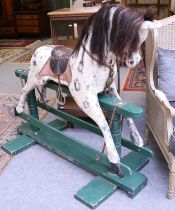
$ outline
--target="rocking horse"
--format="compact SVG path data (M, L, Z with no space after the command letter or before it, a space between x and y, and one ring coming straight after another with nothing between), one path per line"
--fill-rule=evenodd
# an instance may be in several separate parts
M37 86L43 86L50 80L55 80L57 77L61 83L67 85L72 96L78 105L88 116L94 120L101 130L103 134L106 146L108 159L111 164L114 171L118 176L123 177L123 173L120 166L120 158L114 145L109 126L100 107L97 95L101 92L107 90L115 97L121 100L116 90L115 79L117 68L116 62L121 64L125 63L130 68L131 68L138 64L141 58L139 51L141 45L146 38L150 28L160 27L158 21L153 21L152 17L149 12L144 14L136 11L131 10L122 6L110 5L105 5L87 21L77 45L73 51L63 46L46 45L36 49L31 59L27 82L23 88L16 110L18 114L23 112L25 99L28 93ZM136 128L132 119L130 118L126 118L133 142L140 147L143 147L143 141Z
M115 81L117 69L119 65L126 65L131 68L138 64L141 58L139 51L141 45L147 37L149 30L161 27L159 21L153 21L153 15L149 12L134 11L119 5L111 5L105 4L97 13L90 17L85 25L78 43L73 51L65 46L46 45L38 48L32 56L30 63L29 71L16 70L16 76L20 77L26 80L26 84L22 89L21 95L16 108L16 114L29 122L19 127L19 129L24 135L2 146L3 149L12 155L18 153L36 142L40 144L74 163L92 173L99 176L76 194L75 197L93 208L114 192L117 186L127 191L132 198L146 185L147 179L143 174L137 172L149 162L149 158L153 156L151 151L143 146L143 141L137 130L133 121L132 117L140 117L143 112L142 109L132 105L132 108L122 101L117 92ZM62 130L66 128L60 121L56 124L55 122L44 123L39 120L37 110L38 106L70 122L104 137L107 152L107 156L100 152L63 133ZM58 90L58 102L62 107L65 101L63 93L70 94L74 99L77 104L97 125L88 123L66 113L61 109L56 109L41 102L36 100L34 89L39 86L46 86L51 89ZM125 117L128 124L132 141L121 138L121 115ZM109 111L111 118L109 125L101 108L101 106ZM121 145L133 151L121 158ZM97 194L93 191L92 203L85 194L94 188L94 184ZM31 115L24 113L24 106L26 97L27 97L30 113ZM104 186L104 190L100 191L102 186ZM100 189L98 192L98 185Z

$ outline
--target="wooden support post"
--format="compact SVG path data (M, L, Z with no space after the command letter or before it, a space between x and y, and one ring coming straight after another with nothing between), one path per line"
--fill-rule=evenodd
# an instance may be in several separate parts
M113 119L112 125L110 129L113 139L115 146L120 157L121 155L121 115L115 114L114 118ZM109 112L109 117L110 115L109 119L111 118L112 112Z
M37 107L37 103L36 99L35 90L31 90L33 91L30 91L27 97L27 101L29 109L31 116L35 117L35 118L39 119L38 108Z

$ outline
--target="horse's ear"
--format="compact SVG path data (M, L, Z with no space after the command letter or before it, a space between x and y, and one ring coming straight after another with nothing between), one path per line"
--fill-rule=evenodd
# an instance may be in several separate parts
M162 27L162 25L160 21L158 21L154 20L153 22L149 21L144 21L141 26L140 29L143 30L141 29L146 30L153 29L157 29L161 27Z
M156 15L155 10L151 7L145 10L144 11L144 21L154 21L152 20L156 19Z

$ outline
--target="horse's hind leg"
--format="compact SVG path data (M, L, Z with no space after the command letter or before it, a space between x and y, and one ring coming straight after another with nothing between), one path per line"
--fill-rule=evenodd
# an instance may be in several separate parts
M111 133L107 122L101 108L99 104L97 95L93 94L93 92L84 92L80 90L78 91L71 91L71 88L70 91L76 102L79 106L90 118L94 120L101 130L103 134L106 145L107 153L108 158L111 163L112 167L116 174L122 177L124 176L120 167L120 158L115 147Z
M144 144L143 140L138 131L132 118L127 117L125 118L128 125L128 127L130 132L130 136L131 140L135 143L134 144L140 147L142 147ZM118 93L116 89L116 86L114 82L111 85L112 91L112 95L120 100L121 100L121 98Z
M140 147L142 147L144 144L144 142L138 131L132 118L126 117L128 118L125 118L129 128L130 133L130 137L134 144Z
M16 107L17 114L18 113L22 113L24 110L25 100L28 93L36 87L44 85L50 78L49 76L43 76L42 78L38 79L32 75L33 76L29 75L31 74L29 73L27 81L25 85L22 89L21 93L20 98Z

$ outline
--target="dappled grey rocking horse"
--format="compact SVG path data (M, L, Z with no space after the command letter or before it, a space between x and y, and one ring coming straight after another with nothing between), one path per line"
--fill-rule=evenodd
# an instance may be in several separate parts
M43 86L48 80L56 80L58 83L58 77L62 84L66 84L67 85L72 96L77 104L88 116L94 120L101 130L103 134L106 146L107 156L115 173L121 177L123 177L123 173L120 164L120 158L115 147L110 130L109 126L99 104L98 98L97 94L107 89L108 89L111 94L121 100L116 90L115 78L117 70L116 61L121 64L125 63L130 68L131 68L138 64L141 58L139 51L141 45L146 38L149 30L160 26L158 21L153 21L153 16L148 12L144 14L141 12L131 10L122 6L114 5L104 5L98 12L90 17L85 25L80 38L73 52L68 48L61 46L48 45L40 47L35 51L31 59L30 65L30 69L28 73L28 79L23 89L16 109L17 113L22 113L24 109L24 105L26 96L31 90L38 86ZM126 118L129 128L132 141L141 148L143 145L143 141L136 128L132 119L130 118Z

